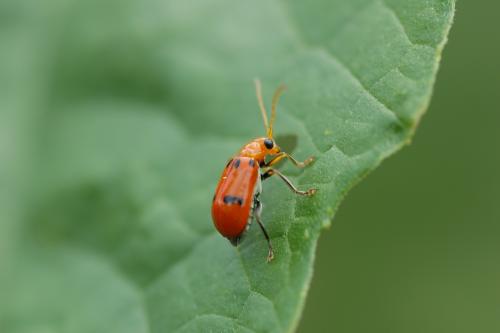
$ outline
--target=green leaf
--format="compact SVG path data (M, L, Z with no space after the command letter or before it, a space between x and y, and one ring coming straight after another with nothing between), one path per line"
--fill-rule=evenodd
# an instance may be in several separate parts
M2 245L0 260L0 332L290 332L297 326L311 277L316 243L321 229L328 226L344 194L379 163L409 141L428 104L441 53L453 17L454 0L258 1L98 1L26 3L10 0L0 4L1 74L7 84L1 94L2 128L17 129L7 133L14 140L2 147L2 208L0 230ZM264 183L264 220L275 247L275 261L266 264L266 243L258 227L252 226L237 249L215 232L210 216L211 196L227 159L252 137L264 135L252 81L256 77L262 78L266 102L282 81L290 87L280 103L275 131L299 160L314 154L318 161L302 172L285 163L282 170L302 189L313 187L320 189L313 198L296 197L276 178Z

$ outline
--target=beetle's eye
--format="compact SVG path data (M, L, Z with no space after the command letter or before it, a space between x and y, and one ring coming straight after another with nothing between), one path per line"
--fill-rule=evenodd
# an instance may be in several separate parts
M264 144L267 149L272 149L274 147L274 143L272 139L268 138L267 138L264 140Z

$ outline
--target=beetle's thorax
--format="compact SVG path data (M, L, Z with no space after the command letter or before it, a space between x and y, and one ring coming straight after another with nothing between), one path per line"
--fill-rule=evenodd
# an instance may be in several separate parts
M272 155L276 154L280 152L279 146L275 145L270 149L266 147L264 141L269 138L263 137L257 138L251 141L242 147L238 154L240 156L254 158L259 164L263 163L267 155Z

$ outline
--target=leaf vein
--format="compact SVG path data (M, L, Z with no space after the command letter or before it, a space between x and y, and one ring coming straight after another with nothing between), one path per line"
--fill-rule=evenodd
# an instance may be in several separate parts
M301 32L298 26L292 19L288 13L283 2L279 2L283 4L280 7L285 18L291 31L299 45L305 50L316 51L321 53L327 56L333 63L337 65L341 68L365 91L366 95L373 99L383 107L386 111L394 116L396 121L401 125L403 123L398 114L371 92L364 84L359 77L354 74L347 64L342 61L332 52L323 46L317 45L312 45L306 41ZM402 25L400 21L398 20L399 24Z

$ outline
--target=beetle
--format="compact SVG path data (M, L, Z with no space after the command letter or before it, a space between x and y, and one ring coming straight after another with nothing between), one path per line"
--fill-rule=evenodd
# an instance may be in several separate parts
M287 157L296 167L303 168L313 163L314 157L310 157L303 162L299 162L289 154L282 151L273 138L273 126L276 115L276 111L280 96L286 89L286 85L280 85L274 94L271 107L271 118L269 123L262 96L261 82L256 78L255 83L257 100L261 111L267 136L254 139L242 147L236 155L231 158L224 169L214 194L211 212L214 224L219 233L228 239L233 245L237 246L243 234L249 227L253 218L257 221L267 241L268 247L267 261L270 262L274 257L273 247L268 233L261 219L262 205L259 199L262 189L261 182L275 175L282 179L294 193L304 196L313 196L318 189L313 188L303 191L299 190L290 180L277 169L271 167ZM266 162L268 155L270 159Z

